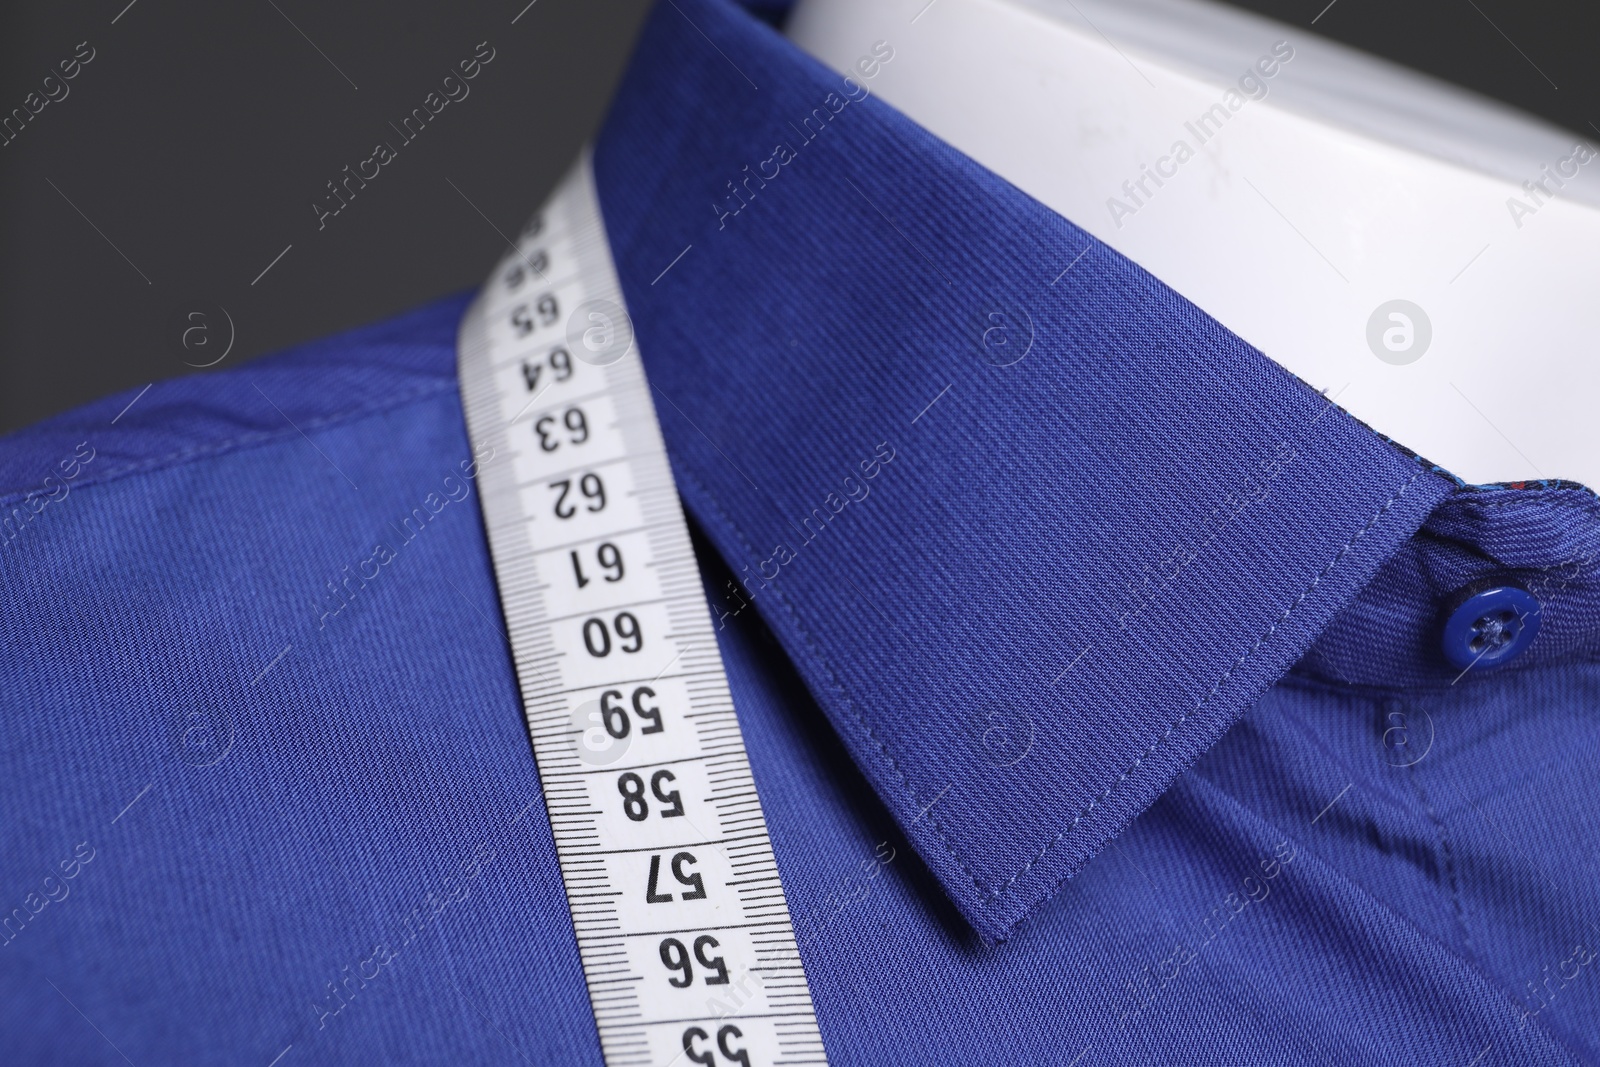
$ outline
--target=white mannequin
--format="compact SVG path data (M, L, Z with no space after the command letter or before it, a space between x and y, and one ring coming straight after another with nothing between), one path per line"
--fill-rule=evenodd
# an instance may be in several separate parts
M787 27L796 43L844 74L880 39L895 51L866 87L922 125L1146 268L1254 345L1371 425L1472 483L1566 477L1600 489L1600 366L1600 135L1586 139L1295 28L1199 0L801 0Z

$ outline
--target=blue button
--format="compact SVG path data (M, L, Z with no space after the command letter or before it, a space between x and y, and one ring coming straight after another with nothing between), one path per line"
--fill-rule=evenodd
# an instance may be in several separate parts
M1447 659L1459 670L1477 669L1482 670L1500 666L1518 657L1533 641L1540 624L1541 606L1538 600L1524 589L1510 585L1495 585L1466 595L1446 619L1442 635L1442 649Z

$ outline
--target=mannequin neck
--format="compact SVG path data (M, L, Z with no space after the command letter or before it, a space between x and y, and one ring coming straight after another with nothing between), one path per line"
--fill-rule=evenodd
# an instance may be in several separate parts
M1588 290L1600 272L1600 162L1592 143L1455 89L1280 24L1194 0L801 0L787 24L791 38L822 61L859 79L856 62L881 40L894 52L865 86L909 117L1136 262L1363 421L1473 484L1564 477L1600 487L1600 437L1591 430L1600 372L1588 355L1600 330L1600 305Z

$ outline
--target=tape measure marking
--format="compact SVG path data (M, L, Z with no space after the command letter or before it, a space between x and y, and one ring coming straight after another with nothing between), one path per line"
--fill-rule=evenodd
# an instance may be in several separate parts
M494 449L479 477L483 510L517 674L603 1052L610 1066L691 1063L713 1067L827 1063L794 933L653 405L622 298L585 155L498 267L463 320L458 340L460 377L469 431L476 450Z

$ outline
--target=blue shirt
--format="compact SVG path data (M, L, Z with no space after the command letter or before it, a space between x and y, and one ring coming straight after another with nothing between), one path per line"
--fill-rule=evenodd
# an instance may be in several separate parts
M1564 482L1469 487L1360 424L1140 269L872 98L868 63L847 81L800 54L761 19L719 0L674 0L654 10L595 151L600 200L685 507L832 1063L1568 1064L1600 1061L1600 910L1595 903L1600 503ZM499 614L454 373L462 297L244 367L112 397L8 437L0 459L6 731L0 737L0 1058L9 1063L599 1063L598 1043ZM1510 583L1535 598L1539 632L1512 663L1463 671L1446 657L1441 622L1471 592ZM886 42L864 44L863 61L893 62Z

